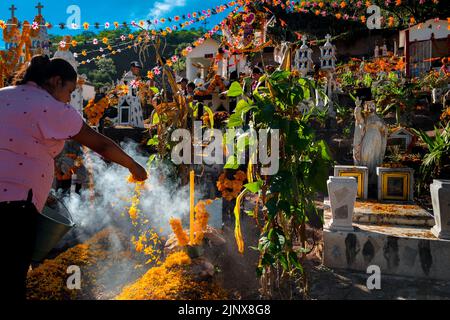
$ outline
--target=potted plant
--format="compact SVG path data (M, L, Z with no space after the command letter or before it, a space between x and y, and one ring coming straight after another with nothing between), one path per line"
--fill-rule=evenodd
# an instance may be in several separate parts
M413 130L421 139L426 145L428 149L428 153L424 156L422 165L420 171L425 179L435 178L430 186L430 190L436 226L432 230L433 234L440 238L450 239L450 180L448 180L450 177L450 122L444 127L440 128L435 128L435 137L430 137L424 131Z

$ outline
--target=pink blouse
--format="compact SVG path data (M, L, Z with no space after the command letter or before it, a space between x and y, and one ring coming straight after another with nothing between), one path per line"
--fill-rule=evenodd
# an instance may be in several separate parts
M40 213L44 206L51 188L54 176L54 159L63 149L65 140L69 139L79 133L83 124L82 116L72 107L56 100L46 91L38 87L34 82L30 82L25 85L14 86L0 89L0 202L26 200L29 189L33 190L33 202Z

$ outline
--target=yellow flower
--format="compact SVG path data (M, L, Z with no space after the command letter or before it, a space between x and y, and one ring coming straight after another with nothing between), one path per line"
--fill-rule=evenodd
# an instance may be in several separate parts
M81 54L84 56L87 56L87 51L85 50L83 50Z
M116 29L119 28L119 23L117 22L115 22L113 23Z
M128 37L129 39L133 40L134 39L134 35L133 34L129 34Z
M73 47L76 47L78 44L76 40L72 40L71 44L72 44Z
M90 25L88 25L90 24L86 22L84 23L83 24L83 28L86 30L88 30Z
M6 29L6 24L4 20L0 20L0 29Z
M109 39L106 37L105 36L102 40L102 41L104 44L108 44Z

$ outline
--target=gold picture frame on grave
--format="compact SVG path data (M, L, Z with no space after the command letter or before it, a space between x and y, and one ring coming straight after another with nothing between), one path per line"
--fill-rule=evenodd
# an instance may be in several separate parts
M339 171L338 176L341 177L353 177L357 179L358 186L357 197L357 198L362 199L364 196L364 181L363 172L359 171L352 171L346 170L348 171Z
M403 172L398 172L394 173L382 173L382 196L383 200L396 200L407 201L409 198L409 191L410 193L409 185L409 181L410 177L409 173Z

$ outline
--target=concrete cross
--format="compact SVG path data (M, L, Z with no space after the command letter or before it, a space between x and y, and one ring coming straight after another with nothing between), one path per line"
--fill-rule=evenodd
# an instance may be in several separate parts
M11 11L12 17L13 19L15 17L14 13L17 8L17 7L14 6L14 4L8 9Z
M41 10L45 7L39 2L37 6L35 8L39 9L38 10L38 15L41 15Z

